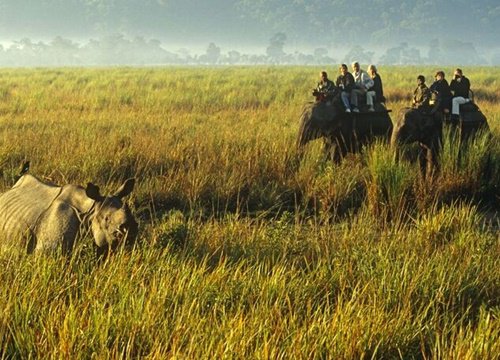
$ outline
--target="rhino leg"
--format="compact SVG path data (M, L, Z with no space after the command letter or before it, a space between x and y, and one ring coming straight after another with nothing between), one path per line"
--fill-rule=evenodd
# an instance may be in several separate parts
M65 254L69 254L73 247L78 231L80 223L74 209L64 202L55 201L40 218L36 230L37 243L36 246L36 252L52 253L61 250Z

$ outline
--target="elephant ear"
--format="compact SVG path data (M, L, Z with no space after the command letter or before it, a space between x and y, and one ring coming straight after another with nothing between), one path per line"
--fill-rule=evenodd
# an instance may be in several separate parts
M331 106L326 104L322 102L323 103L318 103L314 106L312 110L312 114L311 118L315 118L318 126L319 127L326 130L331 130L339 126L341 122L341 117L335 106Z

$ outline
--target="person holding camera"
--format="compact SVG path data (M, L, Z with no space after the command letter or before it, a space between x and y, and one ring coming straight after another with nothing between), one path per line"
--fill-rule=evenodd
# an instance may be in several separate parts
M460 105L470 102L469 95L470 87L470 83L469 79L464 76L462 71L460 68L456 68L454 75L454 79L450 82L450 89L453 95L452 102L452 106L451 119L455 121L459 119L459 109Z
M327 102L327 103L331 102L336 92L336 88L334 82L328 79L327 71L320 71L320 80L317 85L316 89L313 90L313 94L316 98L316 101L321 102Z

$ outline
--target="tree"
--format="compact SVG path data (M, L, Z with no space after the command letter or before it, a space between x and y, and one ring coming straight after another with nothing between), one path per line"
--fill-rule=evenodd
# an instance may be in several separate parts
M360 63L361 64L370 64L372 61L372 57L373 59L374 52L364 50L362 46L358 45L354 45L346 55L344 58L344 63L348 63L356 61Z
M283 49L287 38L286 34L280 32L273 35L270 39L270 44L266 49L266 53L272 62L279 63L283 60L286 54Z
M328 50L325 48L322 47L314 49L314 63L319 64L327 64L336 63L335 59L328 56Z
M201 56L200 57L200 61L205 62L211 64L216 64L220 58L221 54L221 50L220 47L216 46L215 43L211 42L208 46L208 47L205 54Z
M230 64L235 64L241 61L241 55L238 51L232 50L228 52L227 57L227 62Z
M399 46L388 49L384 55L380 58L380 62L384 64L405 65L418 64L422 63L419 49L409 47L408 43L404 42L399 45Z

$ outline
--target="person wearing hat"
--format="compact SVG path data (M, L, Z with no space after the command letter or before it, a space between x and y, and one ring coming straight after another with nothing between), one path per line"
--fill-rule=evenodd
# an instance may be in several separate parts
M450 82L450 89L453 95L452 102L452 114L451 116L452 120L459 120L459 106L469 102L470 81L463 74L462 70L460 68L456 68L454 75L454 79Z
M421 111L426 112L429 110L429 102L431 94L430 90L425 83L425 78L422 74L417 77L417 88L414 90L412 107Z
M439 107L437 110L441 111L446 114L450 113L449 112L450 104L452 95L450 89L449 85L446 79L445 80L445 75L443 71L437 71L435 75L435 81L431 86L429 91L437 93L437 99L439 102Z

